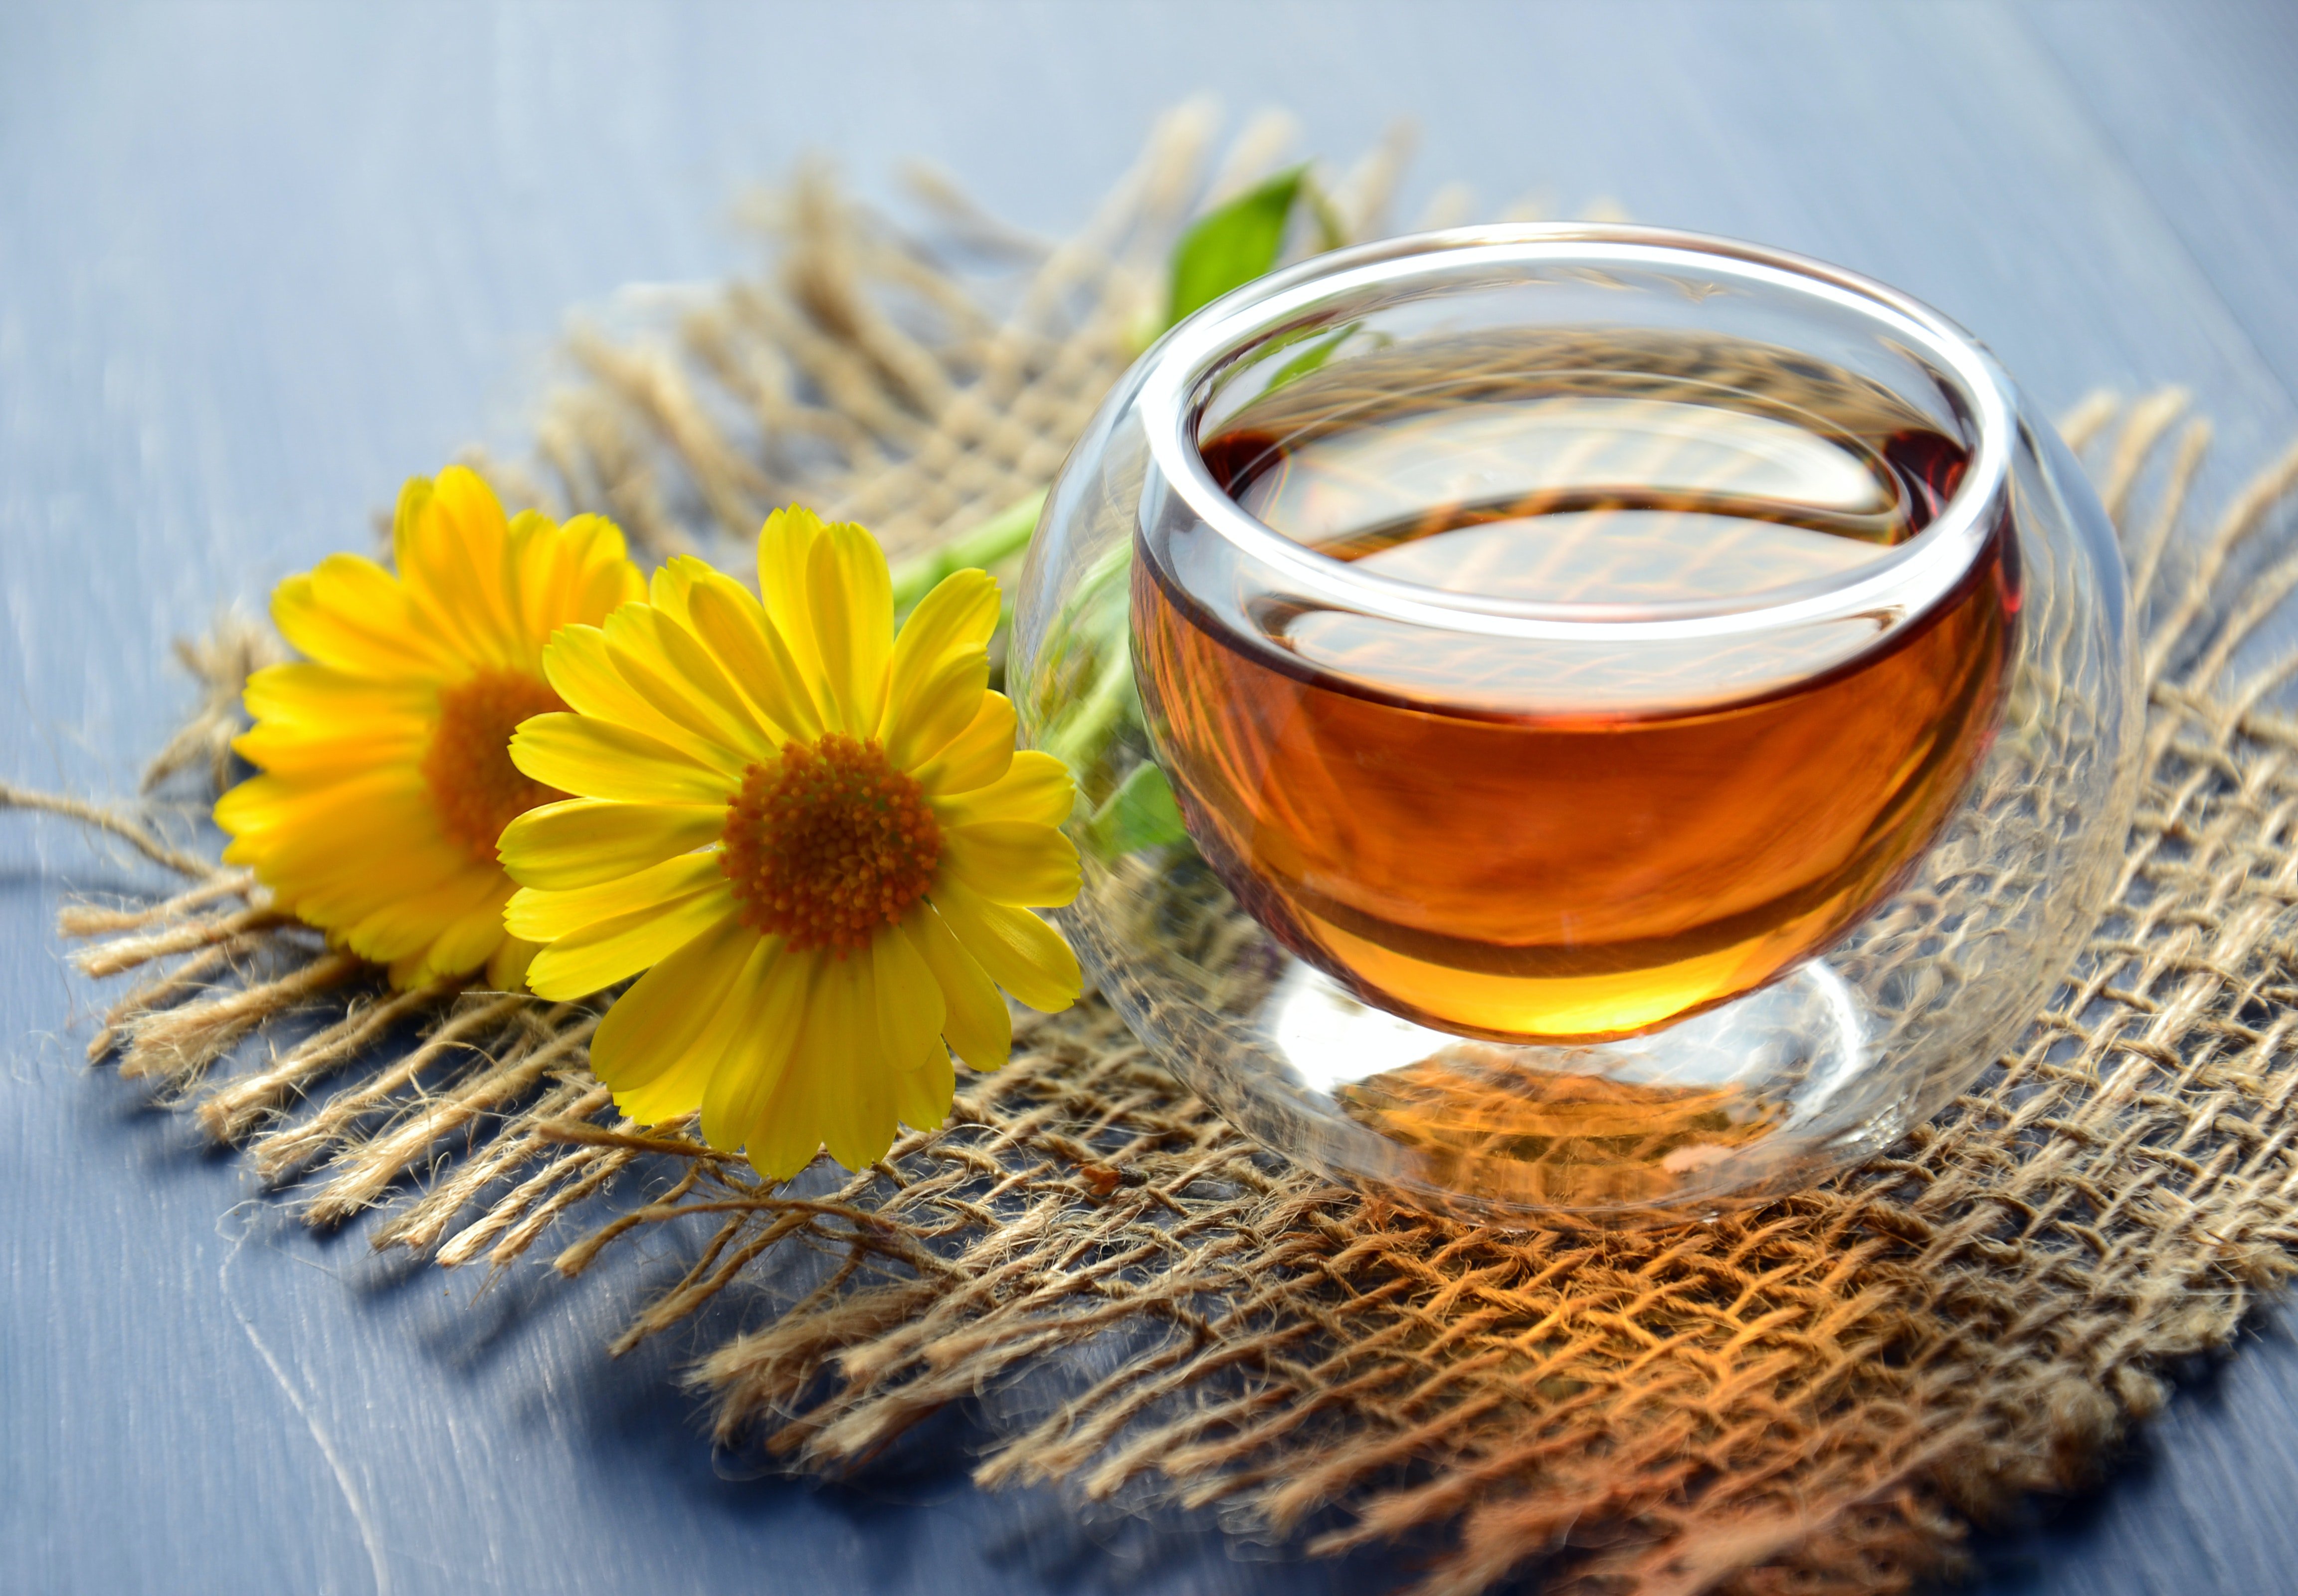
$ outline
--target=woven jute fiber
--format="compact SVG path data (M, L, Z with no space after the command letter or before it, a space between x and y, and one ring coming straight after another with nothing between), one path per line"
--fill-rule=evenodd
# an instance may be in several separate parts
M143 974L109 1009L89 1051L178 1102L318 1225L364 1220L374 1244L508 1268L560 1223L558 1271L606 1267L638 1231L684 1250L691 1269L638 1315L616 1352L738 1298L747 1324L692 1367L724 1442L757 1447L802 1470L851 1470L945 1403L979 1396L986 1485L1054 1480L1087 1497L1216 1509L1242 1532L1298 1535L1318 1554L1401 1536L1432 1548L1418 1590L1465 1594L1518 1577L1543 1588L1661 1592L1890 1591L1952 1564L1964 1527L2029 1491L2082 1483L2127 1426L2166 1401L2168 1364L2228 1344L2245 1311L2298 1265L2298 992L2289 970L2298 872L2298 724L2275 707L2286 673L2243 649L2298 583L2283 540L2296 450L2200 526L2186 504L2209 435L2169 394L2127 405L2099 398L2066 421L2124 535L2146 621L2145 786L2108 916L2017 1050L1890 1155L1814 1192L1690 1229L1495 1234L1330 1188L1243 1141L1151 1061L1100 1002L1022 1021L1006 1069L963 1079L952 1121L852 1176L824 1163L780 1189L677 1130L618 1121L583 1053L600 1009L445 983L403 994L272 911L249 878L169 838L165 805L224 776L240 681L277 648L259 628L233 629L186 653L206 699L154 770L160 798L114 807L9 789L6 802L73 815L185 881L172 897L65 914L87 975ZM1210 120L1194 109L1170 118L1136 171L1077 239L1040 248L930 189L972 260L963 272L809 176L768 212L780 239L770 270L576 335L572 381L545 410L534 466L487 462L506 494L615 515L648 551L735 550L769 507L797 498L873 525L899 558L1039 488L1130 352L1171 239L1195 204L1269 167L1279 129L1250 130L1209 182ZM1376 231L1393 150L1340 190L1350 227Z

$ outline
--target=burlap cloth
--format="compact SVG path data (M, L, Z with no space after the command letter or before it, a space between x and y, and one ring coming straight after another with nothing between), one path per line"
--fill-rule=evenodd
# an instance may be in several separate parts
M682 1135L620 1124L583 1062L598 1008L442 986L401 995L269 911L247 878L165 838L155 806L110 808L10 789L0 800L79 815L191 883L161 903L66 913L87 974L146 973L110 1011L88 1052L154 1081L322 1226L370 1210L374 1244L505 1267L568 1214L590 1228L552 1261L571 1276L649 1226L691 1254L691 1267L615 1344L619 1352L734 1291L751 1322L694 1367L724 1442L759 1445L803 1470L849 1469L945 1403L986 1393L984 1484L1056 1479L1091 1497L1219 1505L1239 1529L1301 1535L1319 1554L1399 1535L1437 1546L1422 1592L1476 1592L1514 1575L1544 1586L1643 1592L1893 1590L1953 1562L1963 1526L2028 1491L2079 1484L2128 1422L2161 1406L2166 1362L2228 1344L2246 1310L2298 1262L2298 992L2291 980L2298 724L2271 707L2286 667L2250 668L2239 646L2298 583L2298 561L2269 536L2298 469L2289 454L2197 535L2181 529L2208 434L2171 397L2087 403L2063 428L2090 456L2146 606L2147 773L2111 914L2019 1051L1889 1156L1810 1194L1693 1230L1495 1235L1335 1191L1248 1145L1154 1065L1099 1002L1022 1024L1007 1069L963 1080L952 1122L852 1178L825 1164L779 1191ZM1271 128L1250 129L1208 185L1209 119L1194 109L1169 118L1137 169L1076 239L1041 247L926 186L972 263L964 273L807 177L770 212L780 244L766 274L637 309L573 339L574 379L546 408L533 469L486 462L507 495L612 514L646 552L737 550L769 507L797 498L873 525L899 556L999 510L1043 484L1131 351L1172 236L1193 206L1270 162ZM162 797L223 778L241 680L277 646L248 627L186 650L207 701L153 768ZM1383 151L1340 190L1346 224L1374 233L1396 152Z

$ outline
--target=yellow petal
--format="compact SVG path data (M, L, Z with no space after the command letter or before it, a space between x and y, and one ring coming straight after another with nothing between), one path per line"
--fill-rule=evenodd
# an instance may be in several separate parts
M423 515L418 541L426 557L412 566L403 558L399 561L401 575L419 597L426 586L459 608L474 624L482 628L487 643L502 647L507 665L517 663L524 628L510 585L517 579L509 561L508 518L491 486L469 467L451 465L437 474Z
M786 1065L772 1098L757 1116L747 1136L743 1153L757 1174L772 1183L788 1180L809 1166L821 1150L822 1143L813 1104L813 1062L803 1051Z
M979 711L964 731L927 763L912 773L930 795L938 796L970 791L997 781L1005 775L1013 764L1017 718L1010 700L1000 692L985 693Z
M1038 750L1017 751L1005 775L987 786L929 800L938 818L945 829L993 820L1026 821L1057 826L1068 820L1074 807L1077 791L1070 771L1057 757Z
M746 762L739 754L692 732L662 714L624 679L610 658L605 633L594 625L568 625L556 633L545 649L541 661L545 677L565 702L575 711L636 731L679 749L687 757L740 779Z
M1061 906L1073 901L1080 887L1080 868L1076 848L1062 833L1052 826L1027 821L989 821L946 829L941 869L994 903L1015 906L1037 907Z
M896 925L873 939L868 951L875 992L880 1038L889 1068L905 1068L901 1062L922 1058L929 1048L938 1046L945 1027L946 1000L931 970L909 938Z
M793 655L756 600L738 584L715 573L693 582L687 593L688 618L698 637L714 653L763 717L787 738L814 740L822 732L822 716Z
M620 604L642 596L645 585L636 567L627 558L625 539L614 523L592 515L579 516L557 527L539 515L529 511L513 520L511 531L515 563L518 570L524 633L531 649L541 649L557 628L568 624L597 624Z
M365 720L350 717L327 732L276 721L263 722L231 740L232 749L262 771L285 776L330 776L350 780L384 766L418 767L432 737L433 726L408 717L393 716Z
M603 989L656 964L719 921L736 916L737 907L730 884L722 880L681 897L597 922L551 942L534 960L528 974L528 986L539 996L556 1001L580 997Z
M367 900L374 906L343 930L342 942L364 957L385 963L427 952L451 927L467 922L483 910L497 915L496 931L500 932L500 906L508 895L508 885L498 873L468 864L445 881L421 891L398 892L384 885ZM466 968L474 967L494 950L491 940Z
M486 963L507 939L501 924L501 906L510 889L507 881L467 913L442 929L424 955L409 984L418 984L442 976L467 974Z
M917 1130L937 1129L947 1121L954 1099L955 1073L950 1055L938 1038L914 1068L899 1072L894 1079L894 1105L899 1120Z
M684 684L735 730L740 748L756 757L769 757L783 740L698 638L682 620L659 610L652 615L655 640L667 663Z
M732 1043L720 1057L702 1097L700 1123L704 1139L714 1147L731 1151L744 1145L800 1047L819 962L805 954L791 954L776 945L770 959L751 962L732 999L741 1007L742 1018Z
M293 836L341 825L346 834L371 833L377 808L404 805L408 814L428 812L428 790L418 770L394 765L342 780L318 780L264 773L237 784L219 798L213 811L217 825L239 839L267 838L274 831Z
M520 885L558 890L599 885L715 842L724 828L726 811L723 806L632 804L594 799L573 799L529 810L508 826L498 846L507 872Z
M877 734L889 748L895 740L894 724L903 708L950 656L987 649L998 618L999 598L996 582L984 571L971 569L952 573L920 600L903 624L894 644L889 673L889 698L886 715Z
M957 881L945 878L937 881L930 899L963 947L1000 986L1027 1005L1048 1013L1068 1008L1082 989L1082 975L1074 955L1057 932L1029 910L992 903Z
M537 658L551 631L558 625L582 618L573 614L569 599L582 575L583 543L574 538L562 539L555 524L539 511L530 509L510 517L507 537L511 595L517 619L519 637L528 651Z
M521 722L508 746L512 764L533 780L572 795L642 803L728 803L740 790L740 781L721 770L692 761L673 746L604 720L573 714L546 713Z
M590 1054L591 1071L613 1090L619 1110L643 1124L672 1120L698 1109L712 1058L693 1068L690 1055L717 1014L723 994L764 939L732 918L706 931L657 964L615 1001L592 1038Z
M758 576L763 608L786 645L810 689L823 685L822 660L811 616L807 575L814 545L822 538L823 525L813 510L793 504L769 516L761 529L757 544ZM828 714L829 707L818 691L814 699Z
M227 862L249 864L298 914L321 926L342 925L349 905L367 906L422 891L452 875L471 870L489 878L500 874L491 863L475 861L467 850L440 836L435 816L423 802L387 802L328 815L318 823L238 839L223 854Z
M986 650L964 649L948 652L935 671L905 699L889 704L886 717L889 732L885 747L889 758L898 768L914 769L939 753L967 730L982 708L988 684L989 667Z
M776 747L750 720L687 680L665 647L666 636L679 629L648 604L635 602L616 611L604 625L608 657L616 674L655 710L716 749L724 751L719 757L747 762L771 755Z
M961 946L950 928L930 906L922 906L897 928L912 941L943 992L946 1007L944 1031L951 1048L974 1070L987 1072L1003 1066L1011 1056L1011 1015L1005 1001L982 966Z
M492 490L467 467L451 467L436 475L415 512L394 518L394 558L411 610L427 633L446 641L464 665L516 668L526 661L518 613L512 601L508 522Z
M893 1102L893 1063L885 1053L877 1020L875 980L869 962L853 957L822 963L822 996L809 1020L823 1026L825 1046L814 1057L831 1067L815 1080L821 1139L832 1158L850 1170L863 1170L884 1155L893 1141L897 1128Z
M434 687L405 679L381 680L307 661L269 666L248 676L243 700L251 717L267 726L293 727L305 732L330 732L348 725L364 726L396 721L426 722L437 712L437 694Z
M892 605L889 571L882 550L866 531L851 522L826 525L812 550L807 569L807 591L816 641L830 695L825 712L844 731L860 739L873 735L882 715L892 635Z
M790 1051L771 1090L761 1100L745 1137L745 1154L754 1169L769 1180L785 1180L808 1166L822 1144L821 1103L826 1092L836 1090L841 1078L825 1054L825 1032L819 1018L826 1004L827 967L838 962L818 950L785 955L805 966L809 982L802 1017L796 1024Z
M637 567L616 552L610 558L601 558L594 552L583 571L568 611L572 620L598 626L618 608L642 597L646 587ZM618 551L622 547L622 533L610 523L588 515L568 524L570 527L584 523L595 524L591 533L594 550L607 545ZM605 544L598 527L613 535L611 545Z
M394 906L416 903L455 881L494 882L500 872L474 862L463 849L442 843L396 846L386 866L354 839L337 848L332 854L305 858L274 851L258 863L260 875L272 886L278 905L315 925L342 930ZM420 945L419 933L406 943L406 950Z
M987 571L971 568L951 572L923 597L904 620L895 648L895 671L908 673L913 680L922 678L946 653L988 646L998 621L1000 591L997 582Z
M374 562L349 554L330 555L309 574L287 578L273 591L271 616L288 642L312 660L354 674L381 678L434 682L459 668L453 655L428 633L416 629L401 584Z
M506 935L500 946L489 961L486 973L489 986L496 991L515 992L523 988L525 972L540 949L537 943L512 935Z
M646 598L649 603L683 625L689 624L688 594L698 572L709 569L706 562L692 555L676 555L656 568L648 580Z
M589 887L558 892L530 888L515 892L505 909L506 927L513 936L547 943L597 922L683 897L723 878L721 853L714 851L679 856L635 873Z
M408 557L407 551L433 492L434 484L430 478L409 477L403 484L396 503L393 532L393 560L403 566Z

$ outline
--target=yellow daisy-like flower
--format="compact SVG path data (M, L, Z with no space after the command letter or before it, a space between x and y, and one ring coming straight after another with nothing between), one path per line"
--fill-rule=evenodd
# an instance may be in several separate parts
M270 608L277 625L306 660L262 669L250 677L244 699L255 724L233 747L262 772L220 798L214 817L234 839L223 858L251 866L278 904L360 955L385 964L400 987L484 968L496 987L516 987L536 946L505 932L501 912L514 891L494 848L503 827L522 812L565 796L521 774L508 754L512 730L527 716L565 707L541 674L543 645L561 625L597 623L645 589L618 528L592 516L558 525L532 511L508 521L492 492L474 472L452 467L434 480L412 479L401 493L393 533L395 575L368 558L339 553L277 587Z
M654 575L649 600L557 635L543 656L547 678L574 713L539 715L518 728L511 758L531 781L580 796L520 815L500 839L505 867L523 886L506 913L512 934L545 944L526 980L544 997L578 997L645 970L594 1033L591 1063L630 1119L656 1123L699 1111L703 1137L778 1179L802 1170L820 1147L856 1170L885 1154L899 1121L930 1129L945 1120L955 1087L950 1049L974 1069L1000 1067L1011 1050L1011 1017L998 988L1040 1011L1068 1007L1082 985L1075 955L1031 907L1067 904L1080 885L1077 852L1058 829L1075 800L1069 771L1048 754L1016 751L1013 707L988 686L987 646L999 614L996 583L978 569L953 574L922 600L895 637L888 563L866 531L794 508L771 517L759 536L760 595L692 558L676 558Z

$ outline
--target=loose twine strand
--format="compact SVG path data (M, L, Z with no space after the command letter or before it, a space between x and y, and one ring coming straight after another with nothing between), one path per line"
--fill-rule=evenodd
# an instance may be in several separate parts
M2162 1405L2167 1364L2228 1344L2247 1310L2298 1264L2298 988L2292 984L2298 724L2271 706L2287 661L2235 674L2240 648L2298 586L2298 558L2273 546L2298 477L2298 448L2258 476L2198 541L2183 536L2210 434L2173 392L2128 403L2095 395L2065 419L2123 533L2146 615L2145 787L2110 914L2021 1048L1888 1156L1814 1192L1684 1232L1493 1234L1330 1188L1253 1149L1154 1064L1100 1002L1018 1022L1013 1063L963 1083L947 1127L904 1137L876 1167L770 1187L682 1129L617 1120L583 1053L603 1005L554 1005L448 980L401 994L271 910L253 881L168 839L145 814L8 786L0 803L79 821L186 883L151 904L64 910L83 973L142 979L106 1011L87 1054L152 1080L320 1226L376 1213L369 1238L455 1266L508 1267L574 1214L592 1227L551 1261L573 1277L637 1235L661 1234L690 1261L612 1344L619 1354L734 1295L773 1308L760 1327L723 1336L687 1377L715 1404L716 1437L821 1473L856 1468L946 1403L988 1394L984 1485L1054 1480L1092 1500L1178 1501L1331 1554L1398 1536L1435 1537L1421 1596L1470 1596L1527 1569L1548 1589L1663 1593L1895 1591L1954 1564L1964 1525L2025 1492L2081 1483L2127 1424ZM1282 153L1282 123L1251 126L1210 183L1211 112L1191 105L1162 122L1140 163L1077 238L1050 247L998 227L929 177L928 204L979 248L1024 263L1002 299L809 174L761 211L780 241L775 270L702 295L635 333L576 332L573 380L545 409L534 470L483 462L508 496L616 515L650 554L731 545L783 497L804 497L918 550L1039 487L1126 360L1165 251L1200 193L1252 180ZM241 682L277 646L259 626L231 620L185 656L204 702L155 763L155 783L221 778ZM1353 231L1376 232L1402 158L1393 141L1336 188ZM1037 1409L995 1399L1026 1373Z

